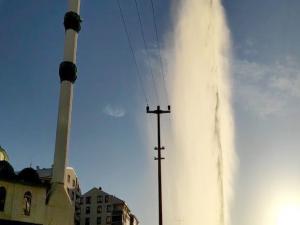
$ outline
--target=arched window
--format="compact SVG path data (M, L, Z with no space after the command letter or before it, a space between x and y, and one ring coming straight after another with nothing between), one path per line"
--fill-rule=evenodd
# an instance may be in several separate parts
M6 189L4 187L0 187L0 211L3 212L5 207L6 193Z
M24 198L24 215L29 216L30 216L31 204L32 200L32 196L31 192L27 191L26 193L25 191Z

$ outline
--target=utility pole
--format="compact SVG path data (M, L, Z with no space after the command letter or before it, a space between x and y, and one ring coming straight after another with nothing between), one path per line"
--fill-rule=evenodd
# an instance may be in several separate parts
M163 221L162 204L162 186L161 167L161 160L163 160L166 158L161 157L161 150L164 150L165 148L161 146L160 129L160 115L162 114L171 113L171 109L169 105L168 108L168 110L161 110L159 105L156 110L149 111L149 106L147 106L146 111L147 113L152 114L156 114L157 116L157 129L158 145L154 149L158 151L158 157L154 157L156 158L154 159L158 161L158 191L159 209L159 225L163 225Z

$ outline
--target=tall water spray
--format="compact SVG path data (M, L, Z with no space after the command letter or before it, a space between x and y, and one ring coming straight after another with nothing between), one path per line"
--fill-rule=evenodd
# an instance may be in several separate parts
M232 185L235 156L234 149L234 133L230 94L230 69L229 65L230 53L230 39L221 0L182 0L177 6L177 12L175 18L175 31L170 37L170 46L168 60L169 69L168 79L171 91L170 96L172 108L172 116L171 123L173 135L169 137L167 155L164 165L164 182L165 200L164 209L166 213L164 221L168 225L226 225L230 222L229 213L230 203L232 195Z

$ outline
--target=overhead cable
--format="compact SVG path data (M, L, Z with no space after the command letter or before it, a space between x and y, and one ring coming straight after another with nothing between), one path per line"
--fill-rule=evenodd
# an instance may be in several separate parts
M159 41L158 29L156 16L155 9L154 5L153 0L150 0L151 4L153 20L153 22L155 33L156 40L159 54L159 58L161 70L161 73L163 81L163 85L165 90L167 100L168 102L168 92L166 86L165 76L165 71L163 62L161 52L160 39Z
M133 0L135 1L135 6L138 16L140 28L141 34L143 41L144 47L147 55L150 60L151 60L150 57L149 49L145 38L145 33L143 27L144 27L142 22L141 15L138 5L137 0ZM154 86L154 90L157 102L159 105L159 100L158 93L154 76L153 67L152 69L152 64L150 61L150 71L152 79Z
M134 61L134 65L135 65L138 78L142 89L145 100L147 105L149 105L149 103L144 86L142 81L140 69L139 69L136 56L134 52L133 46L129 35L128 29L126 23L125 16L124 16L122 8L119 0L116 0L117 2L120 14L120 15L124 29L125 33L126 34L129 47Z

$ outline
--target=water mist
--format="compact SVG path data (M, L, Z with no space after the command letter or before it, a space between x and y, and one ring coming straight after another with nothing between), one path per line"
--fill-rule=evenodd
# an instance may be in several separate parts
M231 108L230 89L230 69L229 65L230 53L230 37L226 22L223 8L220 0L182 0L176 5L175 30L169 37L168 43L170 47L167 52L171 53L166 57L169 66L167 79L170 85L170 100L172 108L171 128L172 132L167 141L166 159L163 163L164 168L164 224L171 225L227 225L230 221L229 211L232 194L232 186L235 156L234 149L234 128Z

